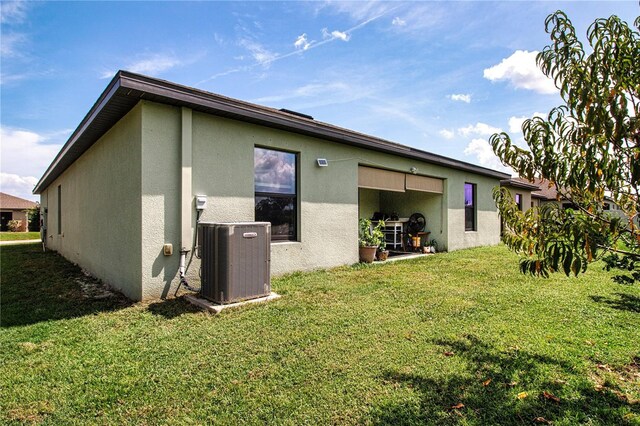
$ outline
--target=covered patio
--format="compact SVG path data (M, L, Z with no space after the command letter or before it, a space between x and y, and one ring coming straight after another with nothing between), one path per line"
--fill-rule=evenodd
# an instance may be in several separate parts
M436 241L440 249L446 247L443 230L446 213L444 199L444 179L363 166L359 166L358 175L359 201L359 218L371 219L374 224L381 219L385 221L384 231L387 247L392 255L418 251L432 240Z

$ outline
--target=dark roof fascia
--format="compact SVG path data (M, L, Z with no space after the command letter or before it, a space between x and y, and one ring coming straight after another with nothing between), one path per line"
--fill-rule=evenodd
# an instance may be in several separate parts
M119 71L96 102L58 154L32 192L39 193L58 176L90 146L82 147L79 154L71 156L70 152L81 136L92 124L97 116L109 107L110 100L119 92L118 96L133 97L137 100L149 99L150 101L188 107L203 112L337 142L426 162L433 164L499 179L509 178L508 174L413 148L403 145L318 121L301 117L274 109L222 96L190 87L125 71ZM99 134L104 134L109 129L100 129Z
M512 179L507 179L505 180L501 180L500 183L501 186L510 186L516 188L526 189L532 191L539 191L540 187L537 185L514 180Z
M183 104L197 110L205 108L206 112L218 115L224 115L241 120L307 135L401 156L407 157L492 177L502 179L510 177L508 174L413 148L383 139L364 134L311 119L308 119L274 109L222 96L190 87L124 71L120 71L122 83L122 87L130 88L164 97L172 104Z
M119 73L110 82L76 129L58 153L41 178L34 188L33 193L38 194L60 175L71 164L79 157L79 155L71 160L63 161L69 157L70 150L75 146L79 138L87 129L92 123L101 111L107 106L109 101L114 95L120 87Z

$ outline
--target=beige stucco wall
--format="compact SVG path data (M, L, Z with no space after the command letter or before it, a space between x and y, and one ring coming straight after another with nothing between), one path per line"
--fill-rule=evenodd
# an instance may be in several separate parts
M498 184L497 179L486 178L391 155L369 151L287 132L205 114L194 111L192 115L192 199L197 195L207 195L208 205L200 220L214 222L255 220L253 155L255 146L298 152L299 198L298 242L272 242L271 250L272 274L356 263L358 259L357 240L358 218L377 203L394 203L386 194L364 191L368 206L359 206L359 191L357 186L358 164L378 167L383 163L388 169L406 172L412 167L418 167L418 174L446 179L444 195L406 192L400 200L406 203L400 214L423 210L433 226L432 237L437 239L441 247L452 249L499 243L499 222L497 212L490 196L492 188ZM181 112L179 108L143 101L142 106L142 255L143 299L169 295L178 284L180 229ZM479 194L487 193L486 198L479 197L479 230L471 235L464 232L463 190L465 181L477 183ZM187 278L198 286L199 260L191 256ZM162 247L166 242L173 245L174 253L171 257L162 255ZM316 165L316 158L327 158L330 166L321 168ZM452 224L447 222L448 216L455 215L459 204L460 218ZM196 213L194 208L191 220L194 231ZM454 210L446 208L451 198Z
M104 135L45 190L41 197L42 210L47 209L47 247L57 251L71 261L133 299L141 299L141 220L140 199L141 109L138 105ZM62 192L62 232L58 234L58 202L57 189L60 184Z
M27 232L28 230L28 225L27 214L25 210L4 209L0 209L0 212L11 212L12 214L12 220L20 220L22 223L20 231L23 232Z
M470 247L499 244L500 239L500 221L495 204L492 197L492 191L498 185L498 181L491 178L464 172L452 173L447 182L447 191L449 195L448 206L448 239L447 250L456 250ZM476 184L477 191L476 224L477 231L465 231L464 186L466 182Z
M508 186L505 186L509 191L512 197L515 201L516 194L522 194L522 210L525 211L529 210L532 206L532 200L531 191L525 189ZM533 205L536 205L535 201Z
M191 162L191 193L188 198L193 201L195 195L207 195L208 205L201 217L201 221L255 221L254 188L254 146L298 152L298 240L294 242L276 242L271 245L272 274L356 263L358 259L358 217L377 206L400 206L395 210L403 217L419 210L427 217L429 229L441 248L454 249L499 243L499 219L490 194L498 180L408 159L201 113L194 111L190 116ZM179 253L181 245L181 196L183 109L143 100L132 110L40 195L43 208L47 207L48 245L133 299L151 299L171 295L178 284ZM415 166L419 175L445 179L444 193L440 195L408 191L402 194L358 190L358 165L386 168L406 173ZM478 232L469 233L464 231L464 181L478 184ZM199 260L191 256L187 277L192 284L199 285ZM57 234L57 185L62 185L63 214L61 235ZM163 244L173 245L173 254L167 257L163 254ZM330 166L320 168L316 163L316 158L327 158ZM196 211L193 207L190 223L195 235ZM184 244L191 247L194 238Z
M181 153L180 137L181 131L181 109L151 102L142 102L142 167L141 180L142 204L142 299L150 299L168 296L172 285L177 285L175 278L178 274L180 242L180 193ZM174 254L170 256L163 255L163 246L166 242L173 245Z

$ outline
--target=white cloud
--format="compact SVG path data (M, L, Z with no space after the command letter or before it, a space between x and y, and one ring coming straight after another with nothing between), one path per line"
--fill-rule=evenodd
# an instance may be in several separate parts
M294 43L294 47L297 49L307 50L311 45L311 42L308 41L306 33L301 34L303 35L298 36L295 42Z
M513 116L508 119L509 131L511 133L522 133L522 125L525 120L534 117L539 117L544 118L545 114L538 112L534 112L531 117L523 116L519 117Z
M278 55L268 50L258 43L252 40L248 39L242 39L239 44L250 52L255 61L259 64L263 66L268 67L270 63L277 59Z
M31 193L38 181L38 178L31 176L22 176L2 172L0 175L0 191L22 198L36 201L39 197Z
M1 156L0 165L2 172L22 176L41 176L60 149L67 138L71 131L67 130L43 134L39 134L31 131L2 127L0 130L0 139L3 141L0 145L0 152Z
M484 77L492 82L499 81L508 81L511 85L517 89L523 89L532 90L538 93L545 94L554 94L559 92L552 80L545 76L536 64L537 51L527 51L517 50L509 57L504 59L498 64L484 70Z
M0 22L4 24L9 24L20 23L24 21L26 17L29 5L27 1L2 1L0 4Z
M406 21L402 19L399 17L395 17L392 21L392 25L395 26L400 26L398 27L406 26Z
M329 32L327 28L323 28L322 31L322 35L324 39L328 39L332 40L335 39L339 39L346 42L350 40L351 35L347 32L343 32L336 30Z
M454 138L455 134L453 130L445 129L443 129L439 131L439 134L446 139L448 139L449 140Z
M470 104L471 100L471 95L469 94L452 94L447 96L454 101L458 101Z
M3 57L10 57L21 56L22 52L19 46L26 42L27 38L24 34L16 33L3 33L0 39L0 55Z
M166 54L156 54L144 57L134 62L128 63L123 69L136 73L151 75L156 75L175 67L183 65L183 62L179 59L172 55ZM102 71L99 78L103 79L107 79L111 78L115 75L116 71L112 70Z
M466 137L473 135L482 136L489 136L493 134L502 132L502 129L494 127L484 123L479 122L474 125L470 125L466 127L460 128L458 129L458 133L463 136Z
M509 167L503 165L498 158L493 152L492 148L487 140L479 138L472 140L464 150L464 154L468 156L474 156L478 164L484 167L508 173L513 174L513 170Z

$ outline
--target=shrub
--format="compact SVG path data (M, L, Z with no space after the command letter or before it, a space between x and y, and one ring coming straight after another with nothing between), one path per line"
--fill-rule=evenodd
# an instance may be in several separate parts
M10 220L8 223L8 228L10 232L19 232L22 230L23 224L21 220Z

